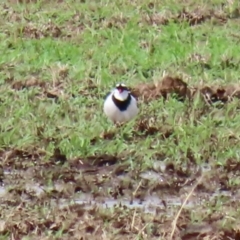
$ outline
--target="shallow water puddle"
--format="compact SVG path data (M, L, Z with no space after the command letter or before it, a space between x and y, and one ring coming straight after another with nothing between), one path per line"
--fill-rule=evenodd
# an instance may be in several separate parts
M7 192L6 188L2 186L0 186L0 197L3 197Z
M91 208L95 206L105 208L113 208L123 206L130 208L139 209L145 212L150 213L155 213L162 209L168 209L168 214L171 215L171 208L173 211L175 207L179 207L181 206L189 191L187 191L184 194L180 193L176 196L172 196L165 193L164 195L160 197L156 194L147 195L143 200L137 199L133 199L129 196L121 197L117 199L105 197L94 198L92 194L88 194L82 193L76 194L72 197L66 198L61 198L56 201L53 197L51 201L54 204L60 204L61 207L65 207L72 204L78 204L83 205L83 207L87 209ZM204 204L208 201L216 197L224 195L227 196L231 196L231 193L226 191L222 192L218 190L213 194L206 193L202 194L193 194L187 202L183 208L192 208ZM51 190L55 190L59 192L66 186L56 183L50 186L43 186L38 183L32 182L27 182L24 186L25 190L30 192L34 192L36 197L41 197L41 195L51 191ZM163 173L157 173L154 171L147 171L140 174L141 178L158 182L162 182L165 181ZM8 189L12 187L11 185L7 185L3 186L0 186L0 197L4 197L8 193ZM209 171L211 168L207 165L203 165L205 166L201 166L203 171ZM6 175L10 174L14 175L16 173L5 172Z
M152 195L145 197L144 201L137 199L131 199L127 197L123 198L116 199L110 198L103 198L103 197L94 199L91 194L80 193L79 196L72 199L66 199L62 198L57 200L58 201L53 200L52 203L59 204L63 207L73 204L78 204L82 205L87 209L88 209L94 206L105 208L114 208L120 206L124 206L128 208L133 208L140 209L148 213L155 213L157 209L162 209L180 206L182 205L182 200L177 197L165 197L162 199L157 196ZM27 183L25 186L26 190L34 192L36 196L40 197L43 194L51 189L61 188L60 184L55 184L58 186L41 186L38 184L31 183ZM0 197L4 197L8 192L8 188L11 188L11 186L0 186ZM202 202L194 200L188 202L185 206L185 208L192 207L198 204L198 206ZM171 215L171 212L168 213Z
M129 199L113 199L107 198L102 201L92 200L85 200L84 195L80 197L82 198L78 198L74 200L74 203L79 204L84 204L86 208L87 207L96 206L106 208L112 208L120 206L124 206L128 208L132 208L139 209L147 213L154 213L158 210L162 209L169 208L180 206L182 205L182 203L180 199L176 197L169 197L163 204L163 201L159 198L155 196L149 196L144 199L144 201L140 201L139 199L127 200ZM185 207L190 207L194 206L194 202L190 202L185 205ZM171 211L169 210L168 214L171 215Z

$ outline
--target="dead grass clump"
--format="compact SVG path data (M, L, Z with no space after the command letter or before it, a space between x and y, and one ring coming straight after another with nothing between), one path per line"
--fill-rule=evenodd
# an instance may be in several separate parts
M170 137L173 133L174 132L173 128L165 125L162 126L161 124L159 125L157 120L153 117L149 118L150 117L145 117L141 119L136 123L134 131L134 135L135 139L139 138L143 138L147 136L155 135L156 134L160 134L162 139L166 139Z
M52 80L51 82L47 81L44 81L36 77L30 77L29 79L20 81L18 80L14 80L14 77L12 77L5 79L5 82L9 84L11 88L15 90L20 91L24 89L35 88L39 88L40 90L36 95L37 97L42 98L50 98L58 100L61 97L65 99L71 96L72 95L66 95L63 90L65 89L68 83L68 76L69 70L68 66L60 64L55 65L57 66L51 67L50 71L52 76Z
M190 55L187 60L188 61L202 67L204 69L211 69L211 65L207 62L209 62L209 56L204 56L200 54L196 53L194 53Z
M85 24L84 26L83 21L84 15L80 13L76 13L66 24L66 28L67 36L70 37L75 37L81 33L85 30ZM89 21L88 25L92 24Z
M240 85L234 84L236 85L229 85L225 86L225 90L227 96L228 95L230 99L235 98L240 98Z
M225 165L225 170L226 168L227 172L231 172L232 174L232 172L239 173L240 171L240 164L237 159L231 159L233 158L229 159L228 159Z
M189 23L190 27L191 26L203 23L205 21L211 18L212 14L205 9L201 8L198 8L190 12L191 11L188 11L184 8L183 10L179 12L175 19L175 22L181 22L185 21Z
M158 13L154 13L152 14L143 14L142 19L142 21L147 23L149 25L166 25L168 24L170 19L171 19L171 17L163 14Z
M15 90L20 91L25 89L34 88L40 88L41 92L35 96L50 98L58 100L60 96L63 96L62 90L62 86L52 87L51 88L50 84L44 81L38 79L34 77L31 78L25 81L14 81L11 83L11 87ZM62 85L60 83L56 85Z
M36 87L45 88L46 86L46 82L43 81L34 77L31 78L25 81L13 81L11 85L12 88L16 90L20 90L27 89L32 87Z
M40 149L37 149L33 147L34 148L24 150L22 149L5 149L1 150L0 157L2 160L2 166L6 167L13 166L14 166L15 169L20 169L24 168L25 164L24 162L32 163L37 161L40 158L44 156L45 156L45 152Z
M225 13L216 11L216 10L211 9L207 9L203 7L198 7L198 8L191 10L186 10L186 8L184 8L176 15L172 14L171 12L157 13L155 12L151 14L143 14L142 21L150 25L165 25L169 24L169 22L173 21L176 23L186 22L191 26L193 26L201 24L208 20L212 20L216 23L226 23L228 17Z
M137 124L136 131L144 134L142 135L144 136L153 135L159 132L159 129L156 127L154 125L151 120L152 119L146 118L145 119L141 119Z
M199 8L199 7L195 9L188 12L184 7L183 10L179 12L177 16L173 19L176 22L181 22L186 21L191 26L193 26L201 24L207 21L208 20L213 20L213 23L218 24L225 24L227 21L228 16L223 12L211 9L207 9L203 7Z
M200 89L200 92L204 99L206 103L210 104L218 102L226 103L229 100L224 88L223 88L216 87L218 88L213 87L205 86Z
M57 38L61 36L62 32L60 28L53 23L52 22L48 22L50 23L39 25L41 26L37 26L31 23L30 23L22 28L24 29L19 30L19 33L25 35L23 36L29 38L40 39L46 37L52 37Z
M124 17L121 15L117 16L114 16L109 19L104 20L103 22L103 26L107 28L115 28L120 29L124 28L127 23L129 19L125 17Z
M90 140L91 144L92 144L94 145L99 139L110 140L114 139L116 136L116 132L112 131L108 131L108 132L105 131L101 133L100 136L97 136L93 138Z
M220 66L222 70L229 69L234 69L238 68L239 64L239 61L235 59L232 57L223 56L220 63Z
M98 87L95 82L91 79L88 79L84 80L84 82L85 83L83 87L82 85L82 88L77 92L82 96L84 96L89 97L93 95L93 91L95 91L99 88Z
M221 85L215 86L210 86L206 85L204 86L196 86L194 91L193 92L192 97L193 99L199 94L206 104L210 105L215 103L219 103L223 104L227 103L231 101L235 98L240 98L240 86L238 85L231 85L219 86Z
M6 21L11 22L18 22L22 21L23 17L20 13L16 11L11 7L7 4L3 4L2 7L2 16L6 17ZM18 1L16 0L11 0L14 1ZM9 33L11 32L6 31Z

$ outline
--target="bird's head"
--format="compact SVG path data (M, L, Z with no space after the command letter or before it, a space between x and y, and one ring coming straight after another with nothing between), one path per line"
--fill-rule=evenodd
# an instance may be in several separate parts
M129 96L129 89L125 86L127 85L120 83L122 84L117 84L113 92L113 94L116 99L120 101L125 101Z

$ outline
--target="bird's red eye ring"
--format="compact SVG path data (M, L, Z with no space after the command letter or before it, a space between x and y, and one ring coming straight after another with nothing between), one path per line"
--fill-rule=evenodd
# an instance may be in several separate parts
M121 93L126 90L127 91L128 90L126 86L120 85L119 84L116 88L119 92L120 93Z

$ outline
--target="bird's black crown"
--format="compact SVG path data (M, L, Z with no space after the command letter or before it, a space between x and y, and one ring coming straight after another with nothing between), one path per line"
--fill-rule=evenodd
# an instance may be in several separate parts
M126 85L121 83L122 84L117 84L116 87L116 89L124 91L127 90L125 91L129 91L129 90Z

